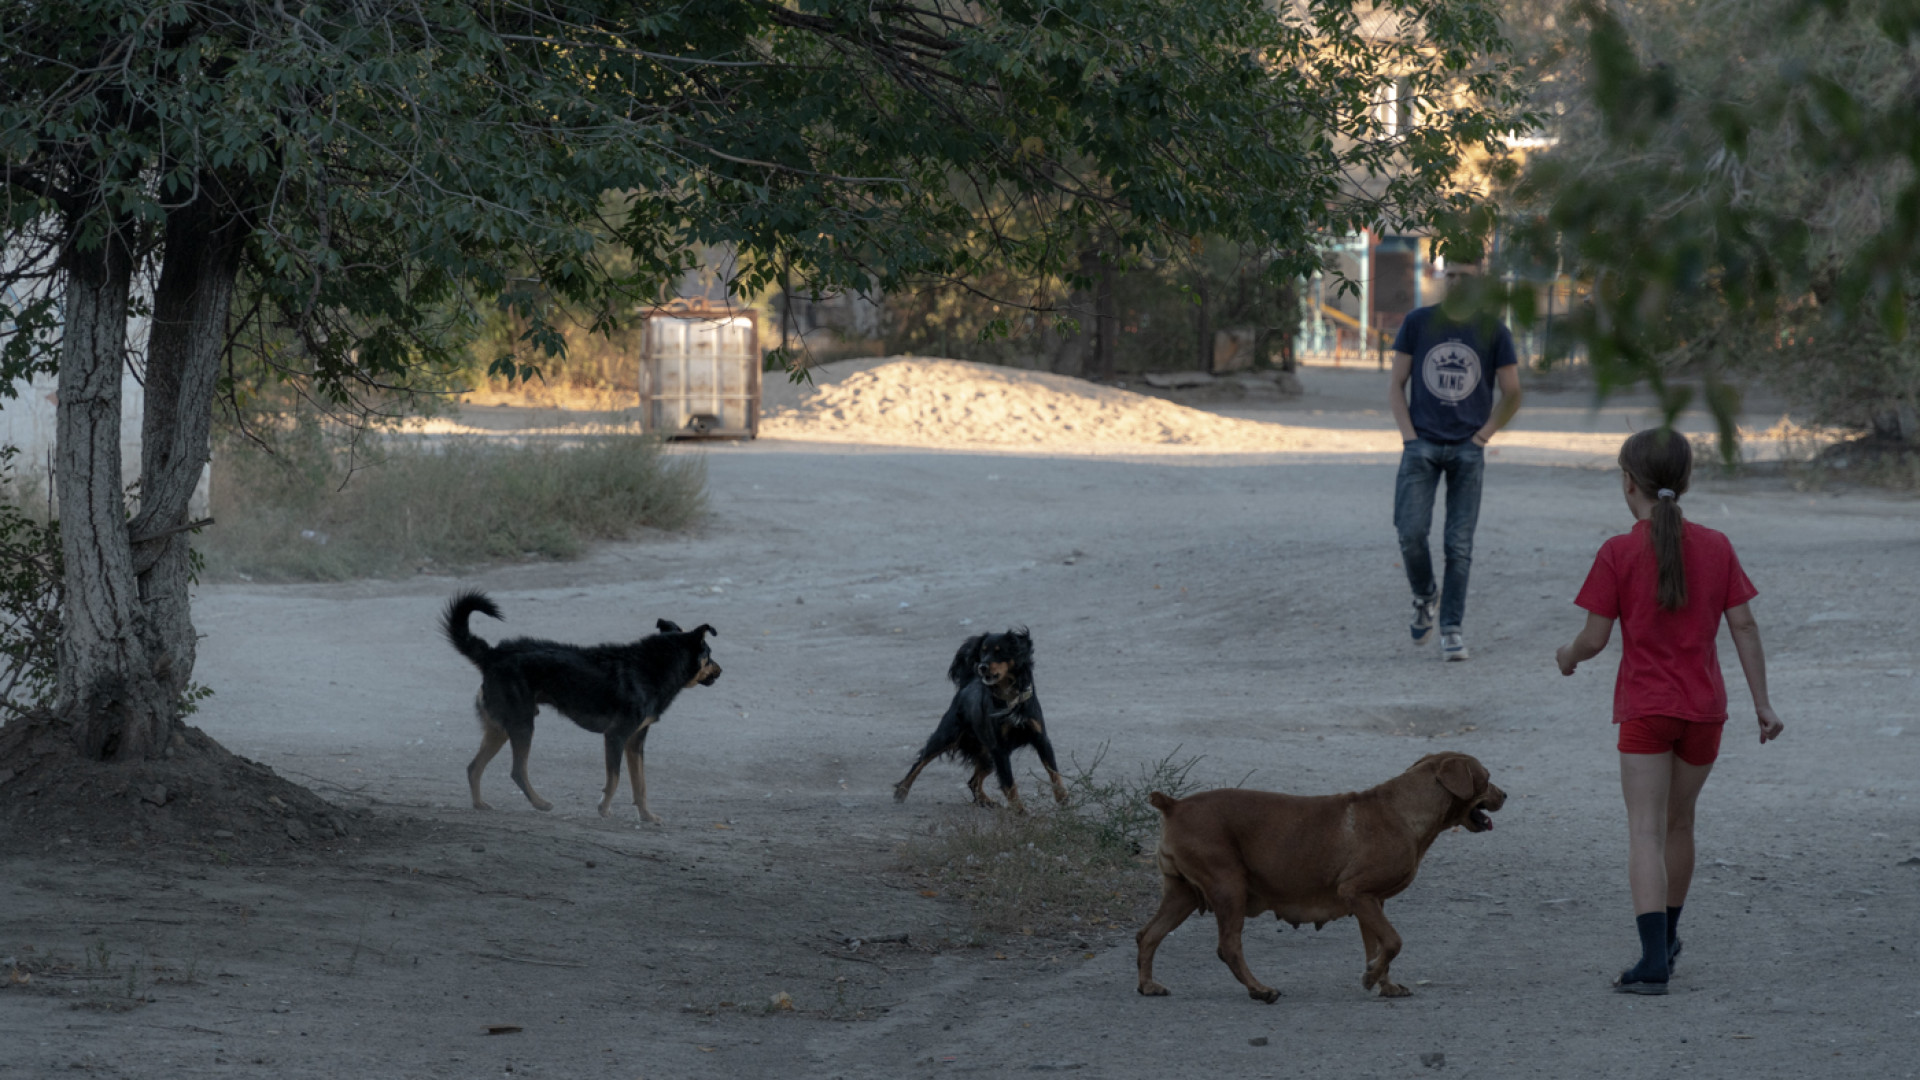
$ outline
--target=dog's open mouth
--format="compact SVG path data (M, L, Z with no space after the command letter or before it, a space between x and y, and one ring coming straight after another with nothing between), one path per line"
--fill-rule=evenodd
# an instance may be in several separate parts
M1469 813L1465 822L1466 828L1472 832L1479 832L1491 830L1494 826L1492 820L1485 810L1479 807L1474 807Z

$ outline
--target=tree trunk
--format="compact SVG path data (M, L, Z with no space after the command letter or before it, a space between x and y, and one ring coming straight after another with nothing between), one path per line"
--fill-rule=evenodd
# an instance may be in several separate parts
M1099 315L1097 294L1100 271L1100 254L1097 247L1090 246L1081 250L1079 257L1079 274L1091 283L1092 289L1084 287L1073 290L1067 300L1067 307L1079 322L1079 332L1062 341L1054 353L1051 369L1057 374L1082 376L1099 374L1097 348L1099 333Z
M65 256L64 330L57 387L55 477L65 574L62 636L59 651L56 713L67 720L82 754L93 759L123 760L147 758L162 749L171 724L172 696L152 677L129 539L120 452L122 394L132 257L121 231L113 229L97 251L70 249Z
M1118 312L1114 266L1109 259L1103 257L1100 261L1095 298L1095 314L1096 328L1093 373L1102 378L1113 378L1117 364Z
M1293 373L1297 368L1296 345L1302 321L1300 288L1296 279L1289 279L1276 287L1276 307L1279 315L1278 324L1272 332L1278 337L1279 369Z
M1213 365L1213 333L1210 304L1211 300L1209 284L1206 274L1202 271L1196 275L1196 292L1199 303L1195 307L1198 366L1198 370L1211 373Z
M195 661L197 636L189 614L190 538L186 531L191 499L208 460L211 413L244 235L240 221L218 219L207 181L194 202L171 212L167 221L164 262L154 296L145 390L139 510L129 527L136 576L145 610L144 633L155 680L167 689L169 702L177 702L188 686Z
M1914 406L1896 401L1871 409L1869 419L1873 436L1876 440L1891 444L1920 442L1920 412Z

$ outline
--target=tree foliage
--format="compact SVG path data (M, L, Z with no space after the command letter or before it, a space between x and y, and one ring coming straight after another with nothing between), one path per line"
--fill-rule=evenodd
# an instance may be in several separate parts
M422 367L454 363L477 309L494 297L529 307L531 343L559 347L535 301L566 300L618 317L627 298L651 299L673 283L700 245L735 246L743 290L765 289L783 275L822 288L883 289L918 279L1071 269L1086 231L1103 228L1129 252L1202 234L1277 248L1292 272L1310 268L1315 233L1420 222L1467 205L1452 183L1460 152L1504 131L1511 97L1495 18L1478 0L1401 0L1362 12L1340 0L1273 12L1256 0L871 4L854 0L512 3L382 0L307 3L84 0L58 5L0 2L10 89L0 103L10 251L31 241L88 248L121 233L141 260L159 257L166 214L199 197L246 223L245 269L234 331L248 352L313 378L330 391L397 384ZM1387 132L1373 104L1394 83L1427 119L1412 131ZM15 258L13 274L45 272L48 258Z
M1157 254L1141 253L1112 267L1093 265L1106 254L1096 246L1084 252L1090 265L1037 282L1008 273L984 276L963 288L939 281L886 296L880 328L886 350L989 362L1036 364L1058 373L1097 376L1140 370L1211 368L1215 330L1251 330L1256 357L1267 363L1283 358L1299 328L1301 298L1296 278L1274 270L1269 250L1209 238ZM1111 358L1098 354L1101 319L1107 320Z
M1920 298L1920 114L1920 6L1906 0L1869 4L1799 0L1722 0L1623 7L1585 0L1570 9L1579 25L1541 65L1544 113L1557 113L1558 147L1534 159L1516 186L1509 258L1523 270L1569 269L1586 283L1589 302L1556 327L1588 351L1603 390L1645 379L1661 393L1670 418L1703 395L1732 447L1733 376L1767 375L1826 420L1873 427L1912 440L1920 391L1920 354L1908 333ZM1523 316L1530 314L1531 291L1511 295Z
M639 133L662 157L624 193L613 244L662 281L674 270L647 261L705 246L735 252L739 293L752 296L776 286L810 293L949 290L943 302L973 294L980 308L1061 313L1088 282L1090 248L1107 264L1146 265L1182 258L1202 237L1258 250L1280 278L1315 267L1319 234L1426 223L1468 205L1455 180L1460 157L1512 127L1513 89L1496 21L1479 0L1417 0L1360 10L1345 0L1273 8L1256 0L1102 0L874 5L833 0L797 4L715 3L646 26L651 58L679 49L677 64L638 65L636 29L575 28L565 46L620 72L652 125ZM1424 122L1404 129L1376 106L1391 92ZM978 320L989 337L1020 329L1012 316Z

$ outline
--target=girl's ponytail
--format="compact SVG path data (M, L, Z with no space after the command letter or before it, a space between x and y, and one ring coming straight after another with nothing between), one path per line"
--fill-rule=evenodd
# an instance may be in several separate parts
M1677 491L1661 487L1651 514L1650 523L1651 540L1656 556L1657 576L1656 601L1663 610L1677 610L1685 606L1688 599L1682 548L1683 518L1677 504Z
M1663 610L1677 610L1688 603L1682 544L1684 525L1677 499L1688 490L1693 455L1687 438L1669 428L1640 431L1628 439L1619 453L1619 465L1640 491L1655 500L1650 517L1650 531L1657 569L1656 601Z

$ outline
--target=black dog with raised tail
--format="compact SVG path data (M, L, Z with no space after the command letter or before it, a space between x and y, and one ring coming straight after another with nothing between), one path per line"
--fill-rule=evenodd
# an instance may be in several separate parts
M627 760L636 808L649 823L662 820L649 808L644 771L644 746L647 733L683 689L715 683L722 670L712 659L706 637L717 632L705 623L688 632L664 618L655 623L661 632L631 643L581 646L529 638L507 639L492 647L469 631L468 620L476 612L501 620L499 608L485 594L470 591L454 596L444 613L442 627L449 642L481 671L482 683L475 705L484 740L467 770L474 808L491 809L480 794L481 775L502 746L512 744L512 777L536 810L547 811L553 806L532 789L526 767L536 714L541 705L552 707L581 727L605 737L606 781L598 813L606 817L619 783L621 757Z

